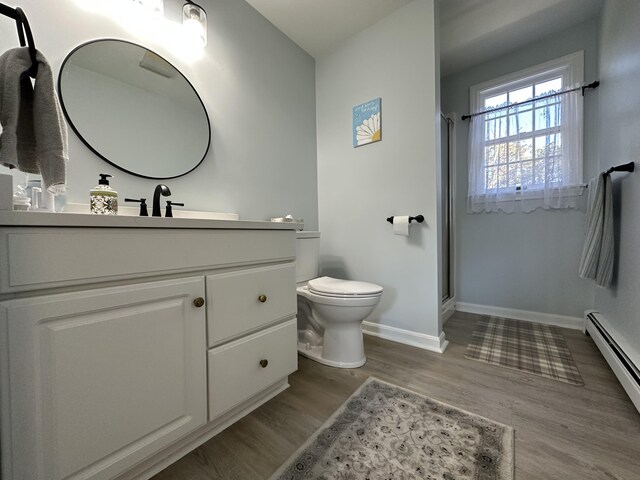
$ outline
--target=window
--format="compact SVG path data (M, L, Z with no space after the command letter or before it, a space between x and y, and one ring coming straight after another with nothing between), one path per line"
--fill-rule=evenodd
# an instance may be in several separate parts
M522 201L522 211L531 211L537 208L567 208L578 205L574 196L581 193L579 186L582 182L582 98L580 89L566 93L583 82L583 53L577 53L473 87L471 91L471 112L485 112L471 118L469 149L469 211L514 211L516 199Z

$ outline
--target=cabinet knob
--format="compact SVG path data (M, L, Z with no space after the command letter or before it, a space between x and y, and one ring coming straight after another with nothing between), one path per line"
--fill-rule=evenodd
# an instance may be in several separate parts
M258 299L261 303L265 303L267 300L267 296L263 294L259 295Z
M205 302L205 301L202 297L198 297L194 299L193 303L195 307L199 308L203 306Z
M267 359L262 359L260 362L260 364L262 368L266 368L267 367L269 362L268 361Z

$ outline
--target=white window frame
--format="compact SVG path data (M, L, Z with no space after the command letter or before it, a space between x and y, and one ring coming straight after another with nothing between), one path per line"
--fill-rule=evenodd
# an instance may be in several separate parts
M470 87L470 112L481 112L485 110L484 103L486 98L498 95L548 79L556 78L560 75L563 79L563 90L573 85L584 83L584 51L580 50L574 53L509 74ZM578 105L580 120L577 126L579 139L579 149L577 153L576 167L578 182L575 186L583 186L583 131L584 127L583 104L582 96L580 96ZM483 192L477 192L481 197ZM543 197L542 190L539 198Z

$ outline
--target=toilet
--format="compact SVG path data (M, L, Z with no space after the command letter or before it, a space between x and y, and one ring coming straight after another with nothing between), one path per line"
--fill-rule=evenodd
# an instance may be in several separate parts
M324 276L318 278L318 269L320 232L304 231L298 233L296 245L296 269L298 320L298 349L299 353L322 364L342 368L355 368L366 364L363 342L362 321L377 307L384 289L377 284L345 280Z

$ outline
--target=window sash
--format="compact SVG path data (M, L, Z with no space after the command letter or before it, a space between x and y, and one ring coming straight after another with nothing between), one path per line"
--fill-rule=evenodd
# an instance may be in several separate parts
M481 111L485 109L484 104L485 100L491 97L507 94L512 91L518 90L554 79L560 77L562 78L562 84L564 88L579 81L575 77L572 64L573 59L568 59L571 55L554 61L503 77L472 87L471 91L472 111Z
M555 155L536 156L535 147L535 138L561 134L568 120L568 112L563 108L564 100L561 96L558 102L551 96L550 98L493 112L491 118L483 120L484 140L482 144L482 161L481 172L485 173L488 168L512 165L508 153L506 159L501 158L491 165L487 164L486 149L505 143L508 149L509 144L518 141L530 141L532 145L531 159L523 162L547 160L553 169L553 161L563 156L561 151ZM562 78L562 89L582 82L583 68L582 51L503 77L471 87L471 111L481 111L492 107L485 107L485 102L488 98L501 95L509 96L510 92L530 87L535 99L537 85L559 78ZM540 119L537 110L560 108L557 125L536 129ZM512 118L521 113L531 115L530 131L512 133ZM487 122L505 122L506 132L502 137L486 139ZM575 163L566 174L574 176L571 184L579 185L582 178L582 157L580 148ZM484 190L478 185L470 186L470 193L475 190L474 196L495 191L486 185L486 174L482 176ZM537 184L543 189L544 184L525 183L524 185L511 185L505 188L520 188L534 189ZM582 119L579 125L574 126L582 136ZM515 160L518 164L524 160Z
M539 130L535 130L531 132L528 132L517 135L512 135L498 138L490 140L485 140L483 144L485 146L492 146L498 144L510 142L513 143L519 140L522 141L522 140L533 139L537 137L559 134L562 130L562 124L556 127L551 127Z

